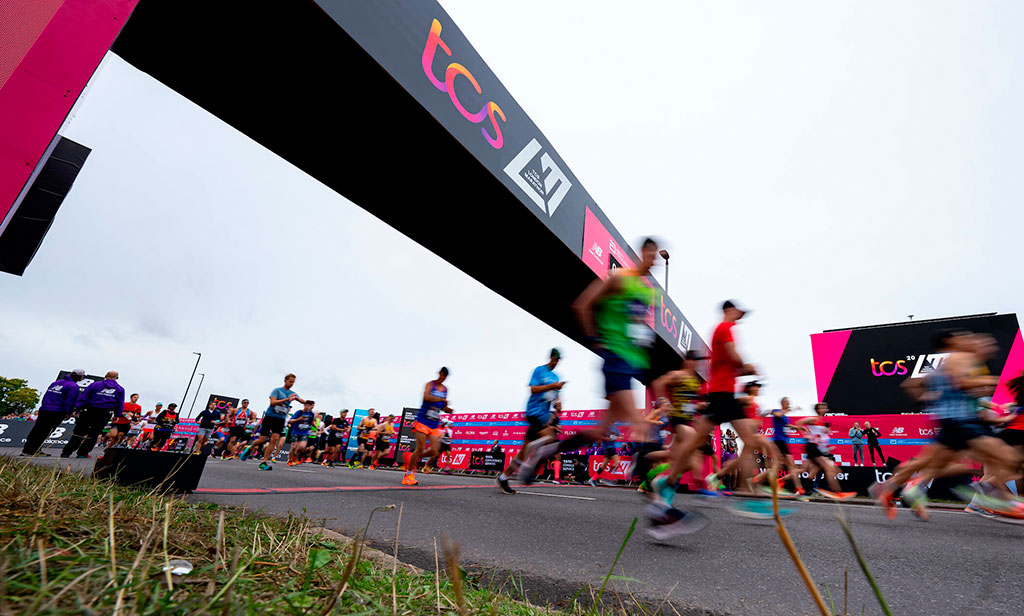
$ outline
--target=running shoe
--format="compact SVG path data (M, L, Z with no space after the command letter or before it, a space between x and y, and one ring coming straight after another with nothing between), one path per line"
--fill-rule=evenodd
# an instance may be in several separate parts
M688 513L675 509L669 509L663 523L653 526L647 530L648 535L657 541L664 541L676 536L690 534L700 531L707 525L708 519L703 515L692 512Z
M414 474L408 472L403 478L401 483L404 485L413 486L418 485L418 481L415 478Z
M517 492L509 485L507 478L502 480L499 475L495 481L498 486L504 494L512 495Z
M654 479L652 486L653 491L663 502L671 504L676 492L676 487L669 484L668 478L665 476L659 476Z
M305 457L304 463L308 464L312 464L313 462L312 458L307 457L306 459Z
M920 479L908 487L903 489L901 493L901 501L915 513L919 517L926 522L929 518L927 507L927 498L926 494L920 485Z
M898 513L894 503L894 498L892 492L883 488L875 491L877 492L876 499L879 504L884 510L889 520L894 520ZM875 484L880 486L880 484Z
M238 456L239 461L244 461L248 459L250 455L250 447L246 446L241 452Z
M815 492L830 499L838 501L846 501L856 497L856 492L835 492L819 488L816 488Z
M326 467L328 467L332 465L327 461L325 461L321 463L321 466Z
M265 462L261 462L258 467L258 470L264 471L268 471L273 470L273 467Z
M979 506L972 502L965 507L964 511L969 513L973 513L982 517L992 519L997 517L995 514Z
M424 466L422 470L423 473L425 474L429 474L433 472L430 466Z
M600 487L594 478L590 478L587 482L590 486L595 487Z
M76 456L76 458L81 459L83 459L92 458L91 454L80 454Z
M551 483L555 485L563 485L563 483L562 481L557 479L553 479L552 481L551 479ZM450 471L449 473L446 474L450 474Z
M60 454L59 458L70 458L70 455L68 454Z
M289 467L302 464L302 462L300 461L289 461L286 463Z
M710 491L717 492L721 492L724 488L720 480L719 476L715 473L711 473L705 477L706 489Z

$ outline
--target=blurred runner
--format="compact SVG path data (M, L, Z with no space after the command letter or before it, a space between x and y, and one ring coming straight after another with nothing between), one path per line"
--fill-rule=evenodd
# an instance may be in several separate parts
M248 399L243 399L240 406L233 414L229 431L229 439L227 445L227 455L233 458L237 458L237 454L240 447L245 445L251 437L252 431L250 427L250 423L254 418L254 413L249 407L249 403Z
M549 354L549 361L533 370L528 384L530 395L527 402L525 416L527 427L522 447L510 461L504 471L497 476L496 482L500 490L506 494L515 494L515 490L508 483L509 476L516 474L534 443L547 444L555 441L554 437L543 438L542 433L548 426L552 416L551 411L552 406L558 399L559 393L566 383L560 379L554 370L560 362L561 356L559 349L553 347Z
M239 457L243 461L247 459L252 450L265 444L263 459L258 468L267 471L272 470L270 463L271 456L278 445L285 428L285 422L290 412L290 406L292 401L306 402L291 389L296 381L296 375L289 373L284 377L284 386L276 388L269 394L269 405L260 425L258 438L249 445L245 447Z
M325 430L326 426L323 412L316 412L312 424L307 440L304 463L313 463L318 461L322 445L326 438Z
M357 427L357 449L350 461L349 466L355 468L363 468L363 463L367 453L369 436L371 432L376 429L376 420L374 411L371 407L368 412L367 416L362 419ZM368 445L372 448L372 442Z
M161 411L154 419L153 437L151 442L150 449L154 451L160 451L165 447L175 428L179 419L176 403L170 403L165 410Z
M416 440L416 447L408 456L406 460L405 474L402 480L403 485L418 485L415 475L421 457L425 456L429 459L438 452L441 433L439 428L441 412L453 412L447 403L449 390L444 384L450 372L446 367L442 367L438 374L438 378L429 382L425 385L422 404L413 425L413 430Z
M315 416L314 410L315 402L311 400L303 401L303 407L294 413L288 423L289 429L289 441L291 445L286 465L291 466L302 464L306 453L306 449Z
M804 491L800 483L800 474L795 464L789 445L789 440L786 431L791 424L788 415L792 410L789 398L783 397L780 403L780 408L771 412L773 430L771 443L772 449L768 456L778 461L779 468L785 470L785 474L777 478L770 478L770 463L766 470L754 478L754 483L758 485L761 481L774 479L777 483L780 490L780 495L786 495L781 492L786 481L791 481L794 487L794 494L803 495ZM771 491L769 486L766 492Z
M327 450L322 465L330 467L333 467L335 462L339 463L343 463L342 448L346 443L345 434L349 427L349 423L346 416L348 411L343 409L338 417L333 418L326 428L327 438L326 444Z
M722 303L723 319L713 333L711 343L710 368L706 411L695 423L697 437L687 442L674 456L669 475L654 482L653 486L663 500L670 504L676 492L678 479L689 467L692 453L705 443L715 427L725 423L730 423L744 443L743 453L723 465L720 471L712 473L705 478L706 488L712 495L720 489L720 477L739 467L750 468L754 450L768 451L767 441L759 435L749 422L744 408L736 398L736 380L739 376L756 375L757 371L752 364L746 363L737 351L733 329L737 323L750 310L742 309L733 299ZM749 478L752 473L748 472L743 475Z
M816 477L819 471L824 473L831 490L815 489L818 493L830 499L843 501L855 497L857 492L843 492L836 477L837 469L827 454L830 449L830 425L822 418L828 410L828 405L824 403L818 403L814 405L815 416L800 418L793 425L807 434L806 454L809 476Z
M389 453L391 446L391 441L395 433L394 423L395 419L395 415L388 415L382 423L378 425L376 439L373 456L370 467L375 469L378 466L380 458Z
M373 469L372 463L377 444L377 440L380 427L380 413L372 413L372 425L365 434L364 458L361 461L361 467L367 469Z
M138 404L139 394L132 393L128 402L124 403L124 411L122 415L114 417L111 430L108 434L108 447L117 447L125 440L131 425L132 419L142 413L142 407Z

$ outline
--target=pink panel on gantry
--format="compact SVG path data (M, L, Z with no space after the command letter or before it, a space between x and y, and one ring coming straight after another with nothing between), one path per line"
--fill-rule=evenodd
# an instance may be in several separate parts
M851 330L845 330L811 335L812 351L818 400L819 402L823 401L848 342L851 334Z
M0 4L0 141L0 223L6 218L23 188L90 78L139 0L6 0Z

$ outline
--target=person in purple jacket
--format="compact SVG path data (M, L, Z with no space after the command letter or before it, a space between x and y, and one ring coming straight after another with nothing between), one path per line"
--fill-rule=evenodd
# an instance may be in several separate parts
M92 383L82 393L76 405L79 412L73 434L62 451L61 458L68 458L77 449L77 458L87 458L102 430L110 420L112 415L121 416L124 408L125 390L116 382L119 376L117 371L108 371L103 380Z
M37 419L26 439L21 456L51 456L40 451L45 440L49 438L51 434L73 411L80 392L79 382L84 378L86 372L82 369L75 369L70 373L52 383L48 388L43 398Z

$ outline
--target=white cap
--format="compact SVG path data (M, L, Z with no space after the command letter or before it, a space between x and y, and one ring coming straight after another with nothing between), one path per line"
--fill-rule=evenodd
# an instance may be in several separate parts
M80 376L85 376L85 370L80 368L76 368L69 373L72 374Z

